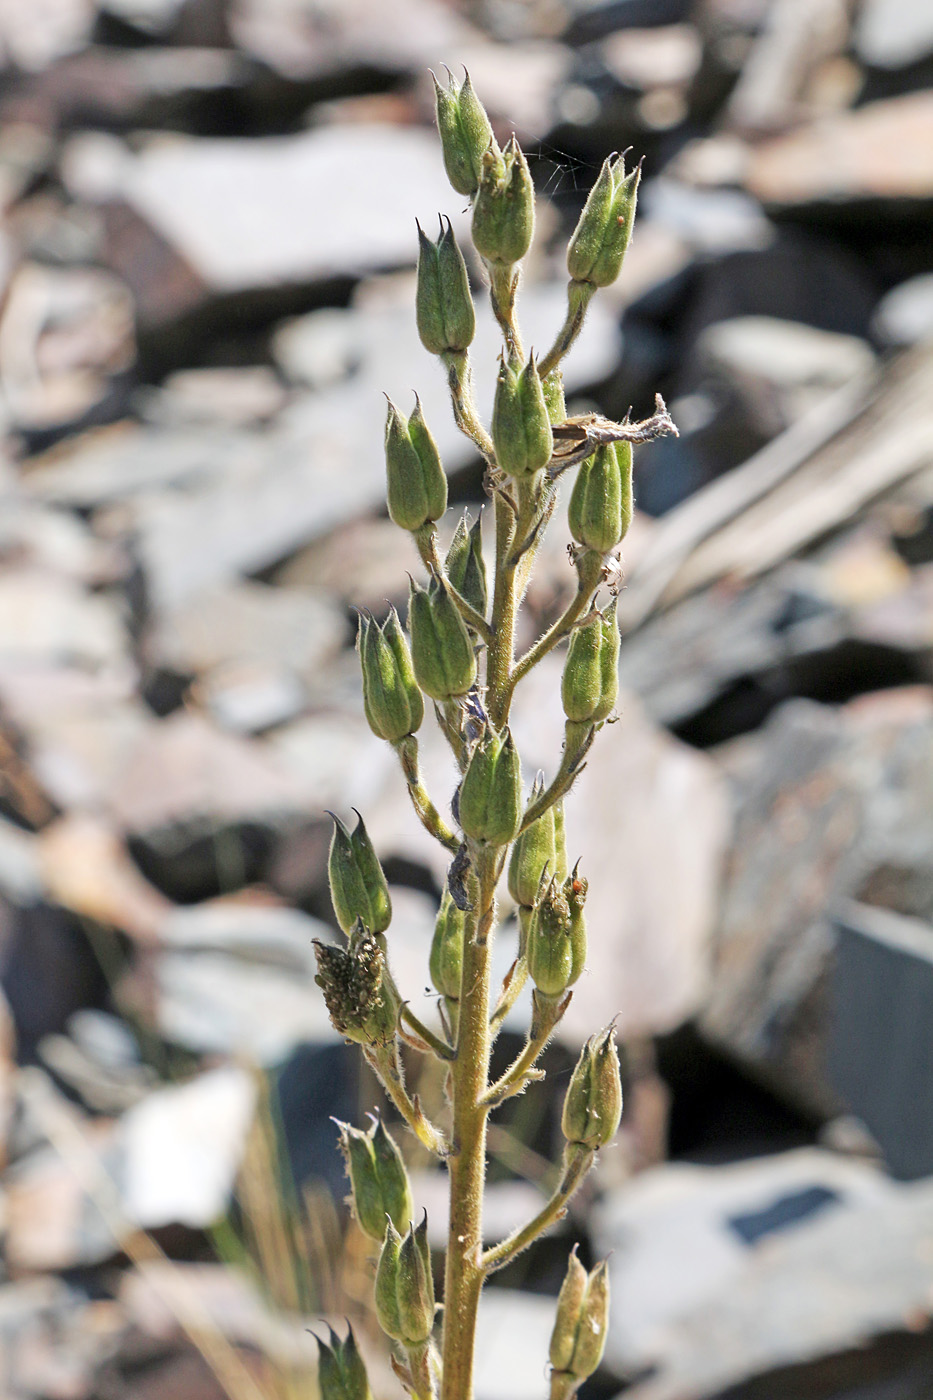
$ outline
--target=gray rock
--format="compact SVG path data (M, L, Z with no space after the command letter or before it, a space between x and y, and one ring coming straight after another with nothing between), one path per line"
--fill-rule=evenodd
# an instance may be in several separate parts
M774 240L774 230L756 200L740 190L700 189L662 175L648 183L641 201L647 218L677 233L694 248L710 254L767 247Z
M121 608L116 598L98 594L90 595L66 578L43 569L10 569L0 573L0 666L14 666L63 663L87 667L90 671L120 666L128 649L128 641L123 625Z
M894 346L919 344L933 339L933 272L913 277L893 288L879 301L873 320L873 329L886 344Z
M481 1301L477 1326L476 1360L474 1381L477 1400L536 1400L541 1392L555 1310L555 1299L514 1289L496 1288L485 1290Z
M884 69L896 69L923 59L933 51L933 15L925 0L866 0L859 10L855 26L855 46L858 56L863 63Z

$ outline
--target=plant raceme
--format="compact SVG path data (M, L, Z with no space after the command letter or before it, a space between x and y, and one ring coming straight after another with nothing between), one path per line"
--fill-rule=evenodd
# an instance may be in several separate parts
M535 1065L564 1013L587 958L586 878L568 865L563 803L598 732L611 717L618 693L619 636L614 597L620 576L618 549L632 518L632 445L675 430L660 398L654 417L639 423L566 415L561 370L595 292L617 278L631 237L640 173L615 155L605 162L569 243L567 316L545 356L525 355L516 316L521 264L534 236L536 197L528 165L514 135L501 150L468 76L434 84L444 164L454 190L472 203L472 236L503 339L491 426L481 423L473 401L469 353L476 322L466 263L448 219L433 242L418 226L417 326L423 344L444 366L456 422L484 459L495 527L489 579L479 520L457 522L442 560L437 529L447 509L447 479L419 401L409 417L388 403L385 443L389 515L415 542L427 576L411 583L406 629L393 608L383 621L361 614L358 638L365 716L374 733L395 748L417 817L452 857L430 952L429 973L438 997L438 1023L429 1027L402 998L390 969L392 907L385 875L361 817L352 829L336 816L329 861L330 894L345 944L316 944L319 982L336 1029L359 1046L399 1114L420 1142L444 1161L451 1182L442 1310L437 1304L426 1217L417 1217L403 1157L381 1120L368 1131L338 1124L358 1225L379 1250L374 1279L375 1316L396 1349L392 1364L408 1390L420 1400L472 1400L477 1307L484 1282L564 1215L567 1202L619 1126L623 1098L612 1025L586 1041L566 1091L561 1122L565 1142L558 1184L538 1215L497 1244L484 1248L481 1225L488 1120L499 1104L543 1076ZM568 1400L601 1363L610 1300L604 1263L588 1274L573 1252L559 1299L550 1349L551 1400ZM545 655L567 642L560 696L566 717L564 745L549 783L539 774L527 794L508 718L518 684ZM575 468L568 510L576 587L558 618L522 657L513 652L517 613L564 474ZM461 777L446 818L422 782L417 739L428 700L453 752ZM352 1332L319 1345L321 1400L370 1400L369 1381ZM401 1041L443 1063L450 1122L435 1125L406 1086L400 1052ZM505 874L520 926L517 955L501 990L492 988L490 965L500 880ZM530 1026L524 1046L499 1080L489 1079L494 1038L528 981L532 982ZM605 585L610 604L596 606Z

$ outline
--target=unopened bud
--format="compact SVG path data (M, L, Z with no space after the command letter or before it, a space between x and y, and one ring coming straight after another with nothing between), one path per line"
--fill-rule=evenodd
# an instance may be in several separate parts
M361 614L357 640L362 672L364 711L370 727L377 736L395 744L408 735L416 732L422 723L424 712L423 697L415 679L408 645L396 612L392 607L385 622L381 626L371 618Z
M482 549L480 517L469 527L465 515L457 524L445 561L445 570L452 586L479 613L485 615L488 601L486 572Z
M611 1026L587 1041L582 1050L565 1097L562 1116L562 1132L569 1142L592 1151L609 1144L617 1131L622 1111L622 1092L619 1060L613 1037L615 1029Z
M445 512L447 505L447 481L436 444L425 422L419 399L416 394L416 407L410 418L406 419L389 400L385 436L385 451L387 475L387 503L391 519L403 529L414 532L429 522L437 521Z
M414 672L420 688L434 700L446 701L466 694L476 680L476 660L470 635L448 590L440 580L433 577L426 590L412 580L409 607L409 627Z
M332 902L339 926L348 935L358 921L372 934L381 934L387 929L391 920L391 901L385 876L361 817L357 812L357 826L351 834L338 817L332 815L334 830L329 853L328 872Z
M482 172L473 210L472 233L474 245L481 256L491 262L509 266L520 261L527 252L533 238L535 209L534 187L524 154L513 136L500 154L493 147L484 154Z
M406 1228L414 1212L408 1176L398 1147L378 1118L372 1129L366 1132L343 1123L339 1124L341 1148L344 1154L351 1185L354 1213L360 1226L369 1237L381 1243L385 1235L387 1215L398 1229Z
M364 1363L358 1349L352 1329L349 1325L346 1340L342 1342L331 1327L330 1332L330 1346L318 1339L318 1376L320 1400L373 1400Z
M533 356L521 370L516 371L503 357L500 363L491 426L497 462L500 468L511 476L524 477L532 475L548 464L553 451L553 437L551 423L540 377Z
M457 193L472 196L477 190L483 169L483 156L488 149L496 150L493 132L487 113L477 98L472 86L469 74L465 69L464 81L459 87L451 74L446 89L435 79L436 113L445 169L451 184Z
M427 1233L427 1216L417 1228L410 1226L403 1238L391 1222L387 1222L383 1247L377 1268L375 1283L375 1308L380 1325L389 1337L408 1347L421 1346L429 1340L433 1327L435 1308L434 1287Z
M620 638L616 617L616 603L615 599L605 615L594 609L572 634L562 677L561 692L563 707L568 719L577 724L597 724L609 718L618 697L618 664L620 648Z
M508 872L508 888L512 898L520 905L531 908L536 902L542 877L546 868L549 875L556 874L557 856L555 836L555 809L552 805L516 839L511 855ZM530 806L539 798L544 787L543 778L536 778L529 801Z
M571 984L573 963L570 908L565 893L555 880L551 879L533 910L529 928L526 954L529 974L538 990L547 997L560 997Z
M625 535L631 522L633 509L632 470L632 445L622 441L601 445L593 455L581 464L572 492L568 512L569 525L575 540L582 545L601 554L615 548Z
M429 963L431 980L437 991L450 1000L460 1000L465 921L467 916L455 904L449 893L445 890L437 917L431 946Z
M639 164L626 176L623 156L607 158L589 195L568 247L567 266L572 280L602 287L612 284L618 276L631 236L641 169Z
M431 241L418 224L419 248L416 297L416 316L419 335L426 349L435 354L465 351L472 342L475 330L475 313L465 264L448 219L446 228L441 220L441 234L436 243Z
M473 840L504 846L513 840L519 829L522 813L522 785L519 755L507 727L500 733L490 730L474 746L462 780L459 795L459 820L464 833Z
M385 979L385 957L378 940L358 923L351 932L347 949L314 940L318 971L314 981L321 987L332 1023L340 1035L362 1044L376 1046L388 1044L395 1038L399 1005Z
M603 1356L608 1331L609 1309L609 1289L607 1263L603 1261L589 1274L577 1258L575 1248L568 1262L568 1269L558 1297L557 1312L550 1345L549 1357L552 1368L552 1393L565 1400L596 1370Z

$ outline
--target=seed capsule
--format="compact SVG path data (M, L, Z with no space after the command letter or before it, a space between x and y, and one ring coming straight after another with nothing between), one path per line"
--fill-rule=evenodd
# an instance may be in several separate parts
M330 1346L318 1339L318 1376L320 1400L373 1400L364 1363L357 1347L352 1329L349 1325L346 1339L342 1342L331 1327L330 1332Z
M569 1142L594 1151L609 1143L617 1132L622 1110L622 1092L619 1059L613 1038L614 1028L610 1026L604 1031L590 1038L584 1046L572 1076L565 1098L562 1116L562 1131Z
M557 869L557 855L555 833L555 808L552 806L517 838L512 850L508 872L508 888L512 898L520 905L531 908L536 902L542 877L546 868L549 875L555 874ZM537 800L544 788L543 776L535 780L529 801L529 807Z
M465 915L454 903L449 893L445 890L437 917L431 946L429 964L431 980L437 991L450 1000L460 1000L465 919Z
M447 483L437 447L424 419L420 401L416 396L416 407L410 418L406 419L389 400L385 436L385 451L387 475L387 501L390 518L402 528L413 532L441 517L447 506Z
M381 627L370 617L361 614L357 640L362 672L364 711L370 727L377 736L395 744L408 735L416 732L422 723L424 712L423 697L415 679L408 645L396 612L393 607Z
M529 477L546 466L553 452L553 437L548 408L539 374L533 356L521 370L517 371L503 357L500 362L491 427L497 462L503 471L514 477Z
M488 149L496 150L493 132L487 113L477 98L472 86L469 74L466 70L463 82L459 87L451 74L446 89L435 79L436 115L446 173L455 192L471 197L477 190L483 169L483 156Z
M630 526L633 510L632 471L632 446L627 441L600 445L594 455L581 463L570 499L568 516L571 532L579 544L601 553L606 553L620 543Z
M474 840L504 846L513 840L519 829L522 813L522 785L519 755L507 727L500 734L489 729L474 747L461 783L459 795L459 820L464 833Z
M331 1021L338 1033L357 1043L374 1046L386 1045L395 1038L399 1004L389 985L385 984L385 959L379 940L358 923L351 931L347 949L314 940L318 971L314 980L322 989Z
M587 953L587 932L584 908L588 887L588 881L578 875L578 870L575 866L573 873L563 884L563 890L568 902L570 913L571 972L569 985L574 985L584 970Z
M571 939L571 916L570 907L565 893L555 880L551 879L533 911L529 928L526 954L529 974L539 991L549 997L560 997L572 983L573 949Z
M620 639L616 618L616 600L604 614L595 609L572 634L562 678L561 691L563 707L568 719L575 723L588 724L600 723L609 717L618 697L618 667Z
M465 264L448 219L446 228L441 220L441 234L436 243L431 241L418 224L419 248L416 297L416 318L419 335L426 349L435 354L463 351L471 344L475 330L475 313Z
M403 1239L391 1221L387 1222L383 1247L377 1268L375 1283L375 1306L380 1326L388 1336L408 1347L423 1345L429 1340L433 1327L435 1308L435 1298L429 1246L427 1240L427 1216L416 1229L410 1225Z
M369 1237L379 1242L384 1240L387 1215L398 1229L406 1228L414 1212L408 1176L398 1147L378 1118L372 1129L366 1132L346 1124L340 1123L340 1145L345 1157L352 1192L354 1213L360 1226Z
M425 693L435 700L444 701L466 694L476 680L476 661L471 638L456 606L443 582L434 577L426 590L412 580L408 616L413 668L418 684Z
M481 524L479 515L471 528L465 515L457 524L445 561L445 571L450 582L460 595L480 613L485 615L488 603L486 570L482 551Z
M631 239L641 167L637 166L626 176L623 156L607 159L589 195L568 247L567 264L570 277L577 282L587 282L597 287L609 286L618 277L626 250Z
M583 1381L595 1372L603 1356L608 1330L609 1308L609 1289L607 1263L603 1261L589 1274L579 1261L574 1250L568 1262L568 1269L558 1297L556 1318L550 1345L549 1358L553 1369L552 1390L563 1400L572 1395Z
M483 167L473 209L472 234L474 245L481 256L491 262L509 266L520 261L527 252L533 238L535 209L534 187L524 154L513 136L500 154L493 147L485 153L482 163Z
M334 829L329 853L328 870L331 898L339 926L348 935L358 921L372 934L381 934L388 928L391 918L391 902L385 877L361 817L357 812L357 825L352 834L333 813Z

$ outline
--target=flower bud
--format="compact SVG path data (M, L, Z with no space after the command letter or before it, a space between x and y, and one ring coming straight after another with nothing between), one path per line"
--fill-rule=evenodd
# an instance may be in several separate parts
M409 420L400 414L389 399L385 435L385 451L387 474L387 503L391 519L403 529L414 532L429 522L434 522L442 516L447 506L447 483L437 447L423 417L420 401L417 396L415 409Z
M480 613L485 615L488 603L486 569L482 551L481 522L479 515L471 528L464 515L457 524L445 561L445 569L448 579L457 592Z
M594 724L604 721L611 713L618 697L618 666L620 639L616 618L616 604L615 599L605 615L594 609L572 634L562 677L561 692L563 707L568 719L575 723Z
M427 1235L427 1216L416 1229L410 1225L403 1239L391 1221L387 1222L384 1242L375 1277L375 1307L380 1326L388 1336L408 1347L423 1345L429 1340L433 1327L435 1308L434 1284Z
M441 220L441 232L436 243L432 242L418 225L419 247L416 298L416 316L419 335L426 349L435 354L464 351L472 342L475 330L475 313L465 264L448 219L446 230Z
M453 76L449 75L448 87L443 88L435 76L436 115L446 173L455 192L471 197L477 190L483 169L483 156L488 149L496 150L493 132L487 113L477 98L472 86L469 74L466 69L463 83L458 87Z
M626 176L623 156L607 158L589 195L568 247L567 264L570 277L577 282L588 282L597 287L604 287L613 283L618 276L631 236L641 169L639 164Z
M609 1300L608 1270L604 1260L589 1274L576 1257L576 1247L568 1260L568 1269L558 1297L556 1318L550 1344L549 1358L554 1371L552 1389L562 1400L574 1394L579 1385L596 1370L603 1356L608 1330Z
M582 1050L565 1097L562 1116L562 1131L569 1142L595 1151L611 1141L617 1131L622 1111L622 1093L619 1058L613 1039L614 1027L610 1027L587 1040Z
M352 1193L354 1213L360 1226L369 1237L381 1243L384 1239L387 1215L399 1230L406 1227L414 1212L408 1176L398 1147L378 1118L369 1133L340 1122L340 1145L345 1157Z
M334 1330L330 1328L330 1346L318 1339L318 1376L320 1400L373 1400L364 1363L357 1347L352 1329L349 1325L346 1339L341 1342Z
M485 153L482 163L483 167L473 210L472 235L475 248L487 261L508 266L520 261L527 252L533 237L535 210L534 187L524 154L513 136L500 154L493 147Z
M420 688L434 700L445 701L466 694L476 680L476 661L471 638L456 606L442 581L434 577L426 590L412 580L409 607L409 627L414 672Z
M321 987L332 1023L337 1031L348 1039L366 1045L385 1045L395 1038L399 1006L390 986L385 983L385 959L379 940L358 923L351 932L347 950L314 939L318 971L314 981Z
M508 890L518 905L533 907L538 897L540 884L546 868L549 875L554 875L557 867L557 855L555 839L555 810L553 805L517 838L512 850L508 872ZM544 788L543 776L535 779L528 806L537 800Z
M369 726L377 736L393 744L416 732L422 723L424 712L423 696L415 680L409 649L396 612L393 607L381 627L373 618L361 614L357 640L362 672L364 710Z
M385 877L361 817L357 812L358 823L352 834L333 813L334 829L329 854L328 873L332 902L339 926L348 935L358 921L372 934L381 934L387 929L391 920L391 902Z
M565 892L552 877L533 911L529 928L526 954L529 974L540 992L549 997L560 997L571 984L573 963L570 908Z
M500 362L491 427L497 462L501 469L511 476L520 477L531 476L548 464L553 451L553 436L548 409L534 357L518 372L503 357Z
M593 456L581 463L570 499L568 515L571 532L579 544L601 553L606 553L620 543L629 528L633 511L632 472L632 446L624 441L601 445Z
M445 890L437 917L431 946L429 963L431 980L436 990L448 999L455 1000L460 999L465 919L465 913L458 909L449 893Z
M504 846L513 840L519 829L522 813L522 785L519 754L506 727L500 734L490 730L474 746L459 790L459 822L465 834L474 840Z

